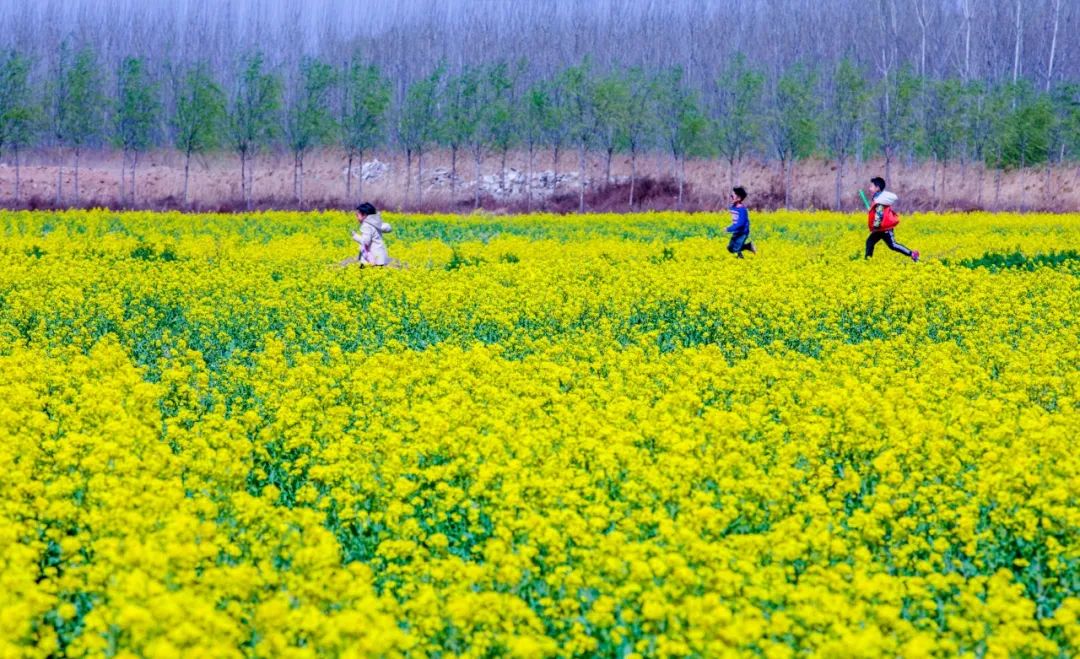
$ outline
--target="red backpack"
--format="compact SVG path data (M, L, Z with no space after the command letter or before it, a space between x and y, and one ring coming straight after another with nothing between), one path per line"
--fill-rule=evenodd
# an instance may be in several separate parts
M893 210L892 206L884 206L882 217L881 225L875 229L874 222L876 215L876 208L879 204L873 204L868 213L868 227L871 232L876 231L884 231L892 229L899 224L900 218L898 214Z

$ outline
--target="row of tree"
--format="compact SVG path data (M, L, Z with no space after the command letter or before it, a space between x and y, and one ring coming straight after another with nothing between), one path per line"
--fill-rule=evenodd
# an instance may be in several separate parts
M1033 166L1080 158L1080 84L1064 82L1046 90L1023 78L998 82L929 78L905 64L872 76L848 57L824 69L800 62L772 74L740 54L722 64L705 88L689 84L680 66L652 70L639 67L595 67L588 58L545 77L526 76L524 63L502 61L450 70L441 64L397 94L386 72L359 55L338 67L315 57L305 57L293 71L277 70L258 52L245 57L231 82L224 84L206 64L192 64L168 77L154 76L142 57L125 57L110 71L92 48L73 49L63 45L44 81L29 75L35 63L17 50L0 56L0 152L16 165L15 197L19 197L19 153L28 149L59 148L74 161L74 203L78 202L79 156L87 149L110 145L123 151L122 195L134 203L136 170L140 155L152 148L171 146L185 154L184 203L188 200L188 173L192 156L229 149L239 157L242 196L251 205L252 156L264 148L287 148L294 158L294 198L303 204L304 158L316 147L340 147L347 161L346 196L354 198L352 169L372 149L400 148L407 158L406 186L411 195L414 158L417 197L423 195L424 155L437 147L451 153L451 184L456 197L460 154L473 156L474 202L480 204L480 165L486 154L501 154L503 176L509 151L527 150L530 187L536 151L553 150L556 175L564 152L578 153L580 203L584 207L586 157L601 154L608 183L614 154L628 154L631 164L629 204L633 206L639 154L665 152L672 160L682 195L686 159L696 157L722 158L735 183L745 157L756 156L779 161L783 169L786 205L794 162L816 155L836 163L836 206L840 205L842 176L851 159L882 157L887 177L896 160L932 160L944 175L950 161L981 162L995 169ZM63 204L62 174L57 169L56 204Z

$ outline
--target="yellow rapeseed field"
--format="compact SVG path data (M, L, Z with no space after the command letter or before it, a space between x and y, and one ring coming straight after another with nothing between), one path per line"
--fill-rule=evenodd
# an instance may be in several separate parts
M1080 647L1080 216L963 214L905 217L896 237L924 254L918 265L883 248L864 262L865 217L823 213L753 214L758 256L739 261L726 252L726 214L553 217L411 217L391 215L390 254L409 265L404 269L336 268L352 252L353 217L343 213L218 216L94 212L0 212L0 656L620 656L1072 656Z

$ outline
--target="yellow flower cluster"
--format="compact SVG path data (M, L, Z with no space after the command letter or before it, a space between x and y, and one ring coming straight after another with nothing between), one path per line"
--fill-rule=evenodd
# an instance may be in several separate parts
M736 261L726 250L726 214L553 217L398 217L388 243L403 268L337 268L350 253L350 216L335 213L217 216L91 211L0 215L0 656L621 656L1052 656L1080 652L1080 295L1080 217L971 214L906 217L897 237L924 254L918 265L884 249L863 261L864 219L837 214L754 214L758 256Z

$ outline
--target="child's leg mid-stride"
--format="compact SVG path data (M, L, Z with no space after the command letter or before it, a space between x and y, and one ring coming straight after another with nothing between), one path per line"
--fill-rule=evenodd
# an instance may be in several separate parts
M730 253L734 254L738 258L743 258L742 251L750 251L756 254L756 249L748 239L750 233L740 233L732 235L727 248Z
M909 257L917 262L919 259L919 252L911 250L895 241L894 233L892 229L885 231L876 231L871 233L866 242L865 254L865 258L869 258L873 256L875 246L878 242L883 240L890 249Z

